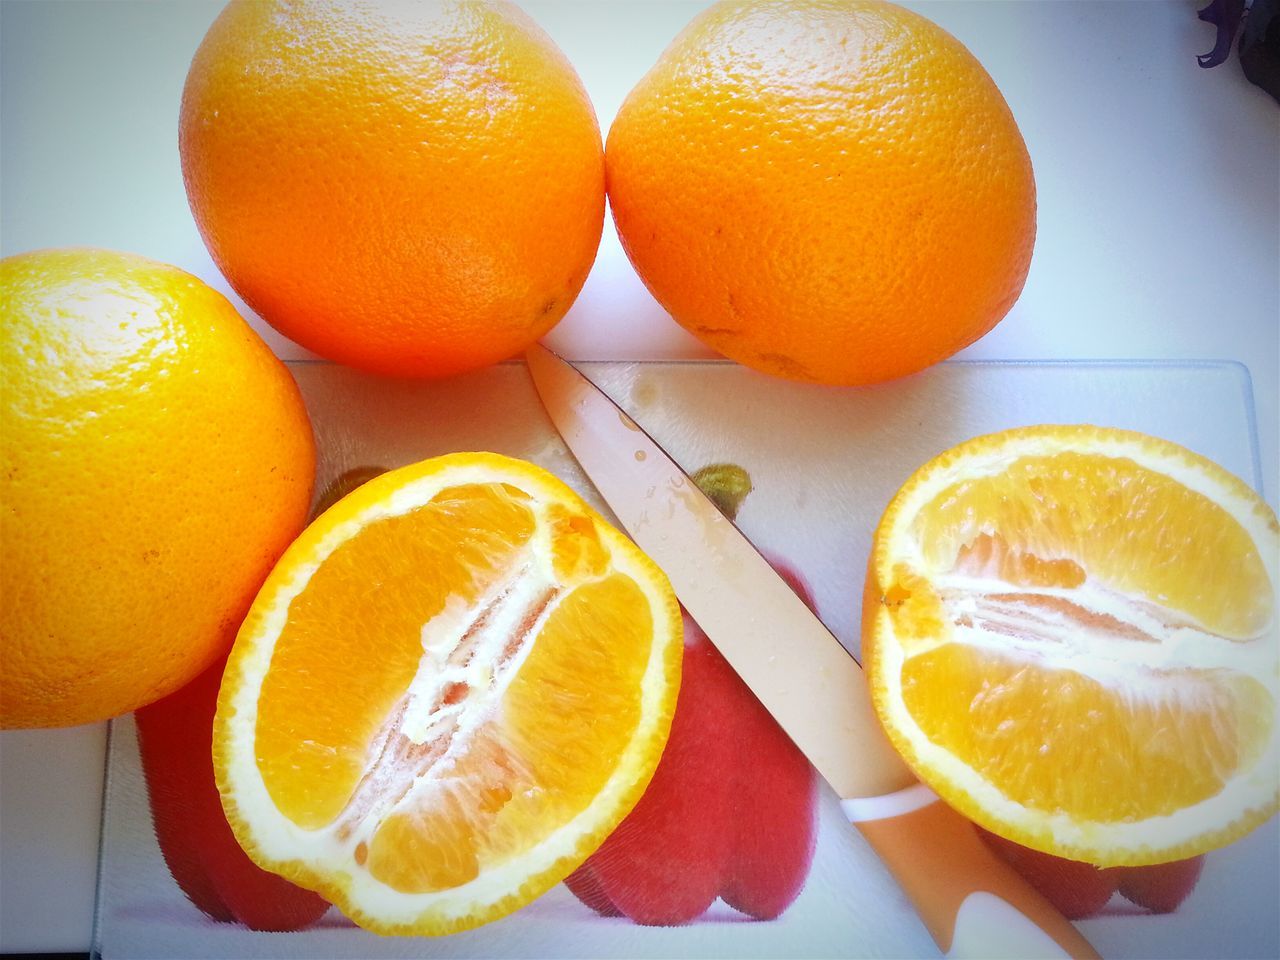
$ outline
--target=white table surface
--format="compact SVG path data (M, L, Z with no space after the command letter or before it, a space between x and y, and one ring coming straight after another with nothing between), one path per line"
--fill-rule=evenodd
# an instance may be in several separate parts
M1245 81L1236 62L1202 71L1194 59L1213 45L1213 30L1195 19L1196 2L929 0L907 4L947 27L980 58L1003 91L1029 144L1039 191L1039 234L1030 276L1020 302L993 332L960 355L969 358L1229 358L1247 364L1253 378L1266 498L1276 505L1280 340L1280 106ZM51 246L93 245L134 251L184 267L228 294L282 358L309 356L269 328L237 299L209 259L187 211L176 146L178 103L187 65L221 2L5 2L0 8L0 254ZM0 732L0 951L78 951L89 947L97 852L105 724L63 730ZM605 130L626 92L703 2L538 0L522 4L560 44L582 75ZM666 316L638 282L607 222L599 256L580 298L547 342L573 358L607 359L706 357L710 354Z

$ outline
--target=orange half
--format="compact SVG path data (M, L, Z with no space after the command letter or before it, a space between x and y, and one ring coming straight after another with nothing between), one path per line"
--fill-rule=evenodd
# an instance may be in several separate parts
M323 513L285 553L260 592L236 640L221 687L213 742L217 777L228 819L254 861L326 896L357 923L379 933L442 934L480 925L531 901L577 867L639 799L663 750L678 689L682 634L678 606L667 580L652 562L560 481L531 464L491 454L457 454L402 468L371 480Z
M1047 852L1105 866L1152 863L1188 857L1232 841L1273 814L1280 796L1277 754L1277 569L1280 546L1276 516L1250 488L1215 464L1172 443L1135 433L1084 426L1041 426L977 438L946 452L917 471L892 500L876 532L864 600L863 647L877 711L892 740L918 774L952 805L995 833Z

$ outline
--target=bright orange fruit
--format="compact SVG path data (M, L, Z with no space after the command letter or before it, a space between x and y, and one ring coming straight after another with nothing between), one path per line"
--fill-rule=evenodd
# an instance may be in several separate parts
M1 260L0 416L0 727L67 726L106 719L150 703L186 684L224 653L271 565L306 522L316 458L308 416L291 375L223 296L185 272L137 255L82 249L32 252Z
M214 732L215 767L227 817L244 849L262 866L320 892L361 925L381 933L443 934L482 924L527 903L572 872L636 804L652 775L667 737L679 683L682 642L680 613L669 583L653 563L562 483L531 464L491 454L452 454L371 479L325 512L290 547L268 578L236 640L223 680Z
M217 264L243 299L282 333L323 356L383 374L438 376L475 368L515 355L551 328L565 314L585 281L600 241L604 204L603 157L599 129L585 90L569 62L537 25L513 5L482 2L381 3L233 0L215 21L192 61L182 100L179 143L188 198L201 234Z
M1006 314L1020 293L1028 271L1035 234L1035 187L1028 153L1012 114L990 76L962 44L927 19L893 4L851 0L721 2L694 19L626 98L608 134L606 165L610 203L622 244L647 287L676 320L713 349L769 374L829 384L864 384L909 374L943 359L982 336Z
M955 807L996 834L1048 853L1103 866L1150 864L1191 857L1242 836L1278 809L1278 739L1277 567L1280 563L1280 532L1275 515L1251 489L1214 463L1169 442L1131 432L1090 427L1046 426L1012 430L963 443L920 468L894 497L875 534L864 601L863 650L877 710L893 741L919 775Z

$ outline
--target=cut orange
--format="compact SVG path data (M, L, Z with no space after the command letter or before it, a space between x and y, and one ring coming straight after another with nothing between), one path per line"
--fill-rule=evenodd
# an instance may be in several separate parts
M258 864L321 893L360 925L381 933L442 934L480 925L526 904L570 873L589 855L643 794L665 744L679 682L682 633L678 606L665 575L562 482L531 464L491 454L455 454L383 474L353 491L318 518L286 552L263 586L237 638L221 685L213 753L224 808L240 842Z
M976 438L945 453L918 470L892 500L875 535L864 600L863 647L876 709L893 742L920 776L954 807L993 832L1039 850L1105 866L1152 863L1185 858L1228 843L1267 819L1280 800L1277 743L1277 568L1280 545L1276 516L1250 488L1215 464L1172 443L1135 433L1084 426L1041 426Z

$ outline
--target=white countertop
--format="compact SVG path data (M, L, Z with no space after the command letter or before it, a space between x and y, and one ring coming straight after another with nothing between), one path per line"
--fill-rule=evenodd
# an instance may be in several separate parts
M997 329L960 355L969 358L1232 359L1247 365L1253 378L1266 498L1277 503L1280 384L1280 106L1244 80L1235 58L1213 70L1200 70L1194 57L1213 46L1214 30L1195 19L1197 2L935 0L907 4L942 24L970 47L996 79L1022 128L1034 163L1039 197L1038 237L1031 273L1021 299ZM183 190L176 146L178 104L188 62L221 2L5 3L0 13L0 254L51 246L94 245L134 251L184 267L226 293L283 358L309 356L248 312L214 268L191 221ZM86 950L91 936L105 724L59 731L10 731L0 734L0 952ZM582 75L606 131L622 97L702 3L539 0L522 4L560 44ZM571 357L601 359L706 357L710 354L666 316L637 281L608 222L599 255L581 297L547 342Z

